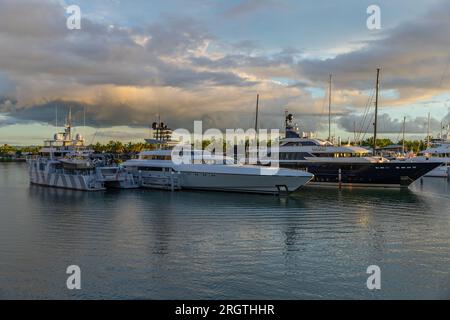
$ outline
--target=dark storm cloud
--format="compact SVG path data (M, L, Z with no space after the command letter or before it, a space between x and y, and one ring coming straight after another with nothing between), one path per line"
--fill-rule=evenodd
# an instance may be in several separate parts
M382 30L383 38L376 40L369 41L362 49L339 55L332 59L322 60L308 60L298 63L299 71L308 78L317 83L323 82L331 72L336 76L335 85L339 88L363 90L374 86L375 69L380 66L383 70L382 84L383 88L399 89L402 98L411 95L419 96L433 90L450 87L450 77L442 78L443 72L447 65L450 53L450 18L450 2L443 1L423 17L419 17L390 30Z
M273 54L264 56L254 56L246 54L229 54L217 59L213 59L206 57L192 57L191 60L194 65L203 67L216 68L264 68L279 67L284 65L293 66L295 62L295 56L301 52L288 48L287 48Z
M353 131L353 117L341 116L344 112L349 114L364 105L366 98L359 90L374 88L375 67L383 66L382 88L399 90L398 104L406 104L423 96L429 96L450 88L450 77L444 73L450 50L450 4L445 1L427 15L390 30L383 30L383 38L367 42L363 49L339 55L335 59L298 61L303 53L292 47L268 52L253 42L246 40L225 44L192 19L164 16L159 23L134 27L113 26L83 17L82 30L70 31L66 29L65 10L59 1L15 0L0 0L0 69L8 83L0 81L0 89L8 87L7 93L18 94L0 104L0 113L8 116L8 120L54 123L55 106L60 107L59 116L72 105L75 120L79 122L86 107L86 124L97 127L124 125L145 127L152 122L157 113L163 114L174 127L189 127L193 120L204 119L208 126L220 128L253 127L254 95L261 93L265 103L261 116L266 127L282 127L284 107L288 107L297 113L303 131L316 131L324 128L319 116L322 97L313 97L305 91L305 87L323 88L329 73L335 74L336 96L333 112L341 127ZM266 8L284 7L282 1L260 0L247 0L231 7L224 15L235 18ZM398 121L386 118L386 131L397 131ZM419 130L423 127L415 128L411 122L411 130Z
M139 121L130 114L128 105L101 105L83 104L76 101L58 101L51 101L36 105L20 107L10 104L8 106L0 104L0 112L8 117L8 119L15 119L16 123L21 123L38 122L52 125L56 123L56 117L58 117L58 124L63 125L67 118L71 109L73 122L78 126L84 124L84 115L86 115L86 125L96 127L119 125L126 123L131 126L139 124ZM105 115L105 108L108 115L115 115L109 117Z
M36 1L19 2L7 0L0 2L0 40L2 44L2 52L0 56L0 69L6 71L15 78L37 74L44 74L49 78L63 76L65 81L84 85L103 84L138 86L151 86L156 85L182 87L190 87L204 83L222 86L248 86L245 80L232 72L209 70L195 70L182 61L184 55L191 55L205 46L213 38L192 20L166 17L163 24L156 24L140 29L129 29L98 24L83 18L82 30L68 31L65 25L64 8L52 2L37 3Z
M370 131L374 130L372 125L374 116L372 113L366 117L359 115L350 114L345 116L339 117L337 121L339 127L349 132L353 132L356 124L356 130L365 132L366 130ZM388 114L380 114L378 120L378 129L380 133L391 134L398 134L402 132L403 124L403 120L395 119L391 118ZM428 127L428 117L416 117L412 118L408 117L405 124L406 133L413 134L426 134ZM430 128L431 132L438 132L441 128L441 124L444 125L450 121L450 108L449 111L442 119L430 118Z

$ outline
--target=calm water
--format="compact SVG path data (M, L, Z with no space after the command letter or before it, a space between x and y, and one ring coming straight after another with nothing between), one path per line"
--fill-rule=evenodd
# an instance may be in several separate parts
M344 190L308 188L289 198L279 198L274 196L192 192L175 192L144 190L123 190L92 193L59 190L29 185L25 164L0 164L0 298L45 298L181 299L304 299L344 298L359 299L450 298L450 183L444 179L424 179L423 185L417 183L408 190ZM66 289L66 267L74 263L82 268L82 290L75 292ZM370 292L366 286L366 268L374 264L382 268L382 290Z

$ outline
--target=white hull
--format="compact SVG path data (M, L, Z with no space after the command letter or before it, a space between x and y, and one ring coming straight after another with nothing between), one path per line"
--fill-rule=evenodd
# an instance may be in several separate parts
M311 177L285 177L275 176L253 175L241 175L243 176L224 174L199 174L187 172L182 174L181 183L181 188L221 191L246 192L251 193L266 193L293 192L304 186L304 185L310 181Z
M150 188L180 190L178 189L186 189L235 192L275 194L286 192L293 192L304 186L311 180L311 176L296 176L288 177L284 176L260 175L249 175L187 172L173 173L154 173L146 172L141 174L136 179L141 181L141 186Z
M187 189L251 193L276 194L294 192L310 181L315 176L304 171L270 167L243 165L224 164L223 159L216 159L209 157L200 159L196 158L197 154L194 151L194 161L181 164L174 163L171 159L171 150L157 150L155 151L145 151L140 154L140 158L127 161L122 164L126 172L133 174L135 180L143 187L172 190Z

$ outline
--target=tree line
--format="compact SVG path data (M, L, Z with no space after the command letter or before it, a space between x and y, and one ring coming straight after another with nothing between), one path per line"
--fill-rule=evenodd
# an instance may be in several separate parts
M427 144L425 141L421 140L405 140L405 150L410 151L417 153L426 149L427 149ZM394 145L393 141L389 139L377 139L377 148L382 148L386 147L390 145ZM372 147L373 145L373 137L370 137L372 138L367 139L362 142L361 141L361 146L368 147ZM403 140L399 140L397 144L399 145L403 145Z
M136 154L144 150L148 150L155 149L155 146L144 143L133 143L131 142L125 143L118 141L110 141L107 143L98 143L88 146L97 153L129 154ZM0 157L20 157L26 154L38 154L41 146L35 146L19 147L6 144L0 146ZM421 140L405 140L405 147L407 151L418 152L427 148L427 143ZM381 148L394 144L392 140L388 139L377 139L377 147ZM373 146L373 138L369 138L361 142L361 146L368 147ZM208 140L204 140L201 147L205 148L212 142ZM402 145L403 141L402 140L397 143ZM226 150L226 144L224 141L224 150ZM249 145L248 141L246 141L246 145Z

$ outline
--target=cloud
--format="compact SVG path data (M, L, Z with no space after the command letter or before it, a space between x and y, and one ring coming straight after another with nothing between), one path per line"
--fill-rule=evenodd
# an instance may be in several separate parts
M375 76L375 68L382 67L382 78L381 85L383 89L397 90L398 97L386 100L386 103L392 105L406 105L422 99L426 99L447 91L450 87L449 67L450 51L450 21L448 17L450 13L450 2L442 1L425 15L402 24L392 29L383 29L380 38L366 42L362 48L351 52L338 55L334 58L323 60L314 60L310 59L302 61L298 64L298 71L316 84L324 83L330 73L335 75L335 85L338 89L353 90L365 90L374 88Z
M137 130L133 130L133 132L129 132L125 127L123 131L113 130L109 130L99 131L95 134L95 138L99 138L99 139L103 138L111 140L116 140L127 141L138 140L145 141L143 140L149 137L149 133L147 132L137 132Z
M19 83L19 95L27 96L27 77L39 75L44 79L50 86L52 82L65 83L69 86L78 85L109 85L190 87L204 85L229 86L247 86L253 83L235 73L227 71L203 70L194 68L185 60L189 57L202 54L212 37L191 19L165 17L164 24L155 24L137 29L103 25L86 19L82 19L82 30L68 31L65 26L64 8L55 2L49 2L23 1L16 5L16 1L6 0L0 3L0 39L3 48L0 57L0 68L8 73L9 77ZM26 24L20 19L10 17L26 17Z
M371 133L373 129L374 114L370 114L366 117L356 114L350 114L338 118L337 122L338 126L348 132L352 132L356 129L357 132L367 132ZM378 132L386 134L398 134L402 132L403 128L403 120L395 119L391 118L389 114L381 114L378 118ZM408 134L417 134L426 135L428 128L428 117L407 117L405 124L405 132ZM450 108L448 112L442 119L430 118L430 132L439 132L441 128L441 124L449 123L450 119Z
M270 9L283 7L286 5L283 1L277 0L240 0L237 4L232 6L224 12L224 16L228 18L234 18L246 15L265 9L270 8Z
M3 0L0 4L0 34L12 36L16 37L24 41L31 39L37 39L42 40L60 38L67 34L67 28L65 28L66 20L64 16L63 8L58 5L56 1L49 1L29 0L25 1Z
M367 102L368 92L374 87L376 66L382 66L382 105L387 106L405 106L447 91L450 87L450 69L445 72L450 46L449 22L450 4L444 1L426 15L383 32L382 37L353 46L347 51L335 48L329 52L343 52L330 59L322 60L296 48L274 48L269 50L250 40L228 42L219 38L197 20L178 16L163 15L159 21L147 25L123 26L85 16L82 21L82 30L67 31L64 8L58 0L39 1L35 0L2 0L0 4L0 42L2 46L0 57L0 94L10 98L0 101L0 113L9 117L2 124L32 121L53 124L56 105L60 108L61 117L70 105L78 122L85 108L87 124L94 127L129 126L135 128L145 128L160 114L173 127L191 128L193 120L204 120L207 127L228 128L248 128L253 126L255 97L258 92L261 96L261 122L263 127L282 127L285 107L296 114L303 131L325 130L323 93L329 73L334 73L333 94L333 117L341 128L353 132L353 123ZM239 17L266 9L285 8L286 2L271 0L247 0L231 6L207 3L225 10L227 17ZM395 131L399 123L396 119L385 118L387 131ZM416 120L411 119L411 130L418 130L422 128L413 125Z

